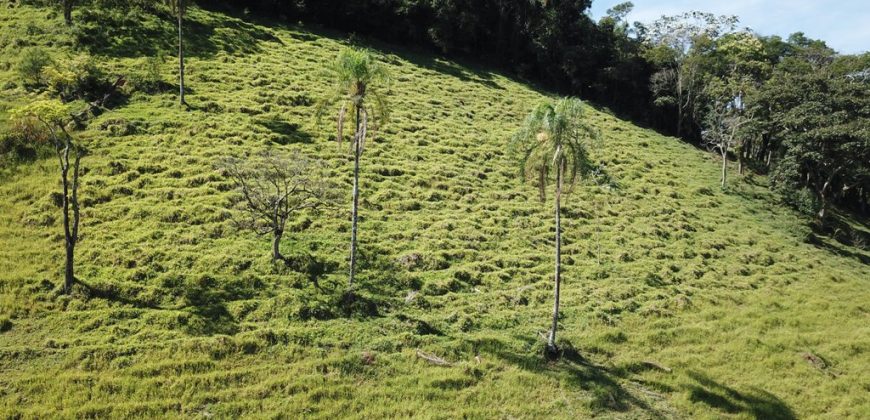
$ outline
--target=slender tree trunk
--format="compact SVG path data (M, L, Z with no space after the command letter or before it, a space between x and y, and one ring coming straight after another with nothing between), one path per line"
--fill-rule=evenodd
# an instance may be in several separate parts
M273 233L272 249L272 253L273 263L284 259L279 249L281 240L283 235L283 230L275 230Z
M185 72L184 57L182 30L182 23L183 15L181 11L181 5L179 4L179 9L177 15L178 37L178 47L179 69L179 83L180 105L186 105L185 96L185 89L184 76Z
M70 192L69 171L70 167L69 157L71 146L67 141L63 150L58 150L61 163L61 168L63 196L62 206L63 216L64 239L65 251L65 270L63 291L68 294L70 293L74 282L74 241L71 224L72 223L70 215L71 207Z
M723 149L722 156L722 165L721 184L721 188L725 188L726 184L727 170L727 149Z
M556 190L555 199L555 224L556 228L555 237L555 264L554 287L554 301L552 323L547 345L547 349L550 354L554 354L558 351L555 343L559 312L560 289L561 269L561 233L560 204L562 185L562 176L563 166L560 161L557 168Z
M677 131L677 137L681 137L682 129L683 114L682 91L682 79L681 70L678 70L677 99L678 112Z
M72 12L74 1L72 0L63 0L63 14L66 26L72 26L73 22L72 21Z
M357 105L356 114L356 130L354 142L354 166L353 181L352 204L352 222L351 243L350 258L349 281L349 286L353 286L356 270L357 233L358 217L359 183L360 155L360 107Z
M67 242L66 245L65 272L64 283L64 293L68 294L71 293L73 285L75 280L74 273L74 252L75 244Z
M823 190L819 193L820 199L820 209L817 214L818 218L818 222L819 226L823 225L825 220L826 212L828 206L827 193Z

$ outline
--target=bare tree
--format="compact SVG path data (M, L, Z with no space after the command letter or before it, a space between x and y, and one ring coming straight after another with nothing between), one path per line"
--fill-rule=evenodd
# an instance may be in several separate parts
M710 108L705 120L705 128L702 132L702 145L710 151L716 151L721 155L722 161L721 184L722 189L726 186L728 153L734 149L738 154L742 153L742 147L747 134L744 129L752 120L752 115L744 112L740 95L728 101L716 101Z
M297 152L287 159L269 151L248 159L226 158L218 165L225 175L231 178L242 196L244 219L237 222L240 227L253 230L262 235L272 234L272 260L287 262L280 250L280 243L285 232L285 225L290 218L301 211L318 209L333 202L335 198L332 186L323 174L323 166L319 161L308 158Z
M53 100L42 100L12 111L13 118L22 121L28 120L37 121L43 125L49 133L48 138L52 143L59 159L62 185L62 204L65 252L65 271L63 291L69 294L75 281L74 272L74 252L79 239L79 226L80 216L78 196L79 180L81 172L80 162L86 151L80 144L76 143L66 127L71 120L69 109L59 101Z
M647 32L647 41L651 47L647 54L649 59L657 64L662 69L651 76L650 85L655 98L655 104L659 106L673 106L677 109L676 134L680 137L683 133L684 123L688 117L694 118L703 86L700 76L702 72L696 48L696 44L709 40L713 40L733 31L740 22L736 16L719 16L697 11L691 11L679 15L663 16L645 28Z

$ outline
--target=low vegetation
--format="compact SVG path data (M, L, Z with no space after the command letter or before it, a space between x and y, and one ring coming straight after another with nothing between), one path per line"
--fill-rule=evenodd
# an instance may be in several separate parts
M724 418L866 417L868 410L868 311L870 271L866 224L829 209L842 227L827 236L813 231L810 220L780 202L764 175L730 175L728 190L719 189L721 162L707 152L620 119L603 110L582 104L583 120L601 139L583 158L601 171L561 199L561 230L553 227L554 209L540 204L538 189L516 178L518 166L507 145L535 105L558 98L496 72L374 42L345 39L345 35L190 7L185 17L186 108L178 106L177 71L153 45L172 47L178 30L175 15L130 11L128 16L106 9L75 10L72 30L53 9L23 5L0 8L0 145L12 140L34 152L3 160L0 176L0 417L288 416L293 417L529 417ZM235 223L244 210L238 183L214 163L266 151L282 157L301 156L322 161L324 177L346 192L359 182L359 248L353 300L346 297L351 210L342 200L339 212L288 212L279 246L285 264L273 264L273 243ZM68 294L63 293L64 241L57 156L25 139L40 128L18 129L12 111L60 95L40 80L24 83L19 76L19 57L34 47L46 52L40 68L87 53L109 83L66 98L69 109L85 110L71 135L90 153L81 161L80 228L75 257L76 280ZM348 46L367 47L389 74L390 122L368 136L357 182L353 167L359 156L335 145L335 125L313 123L318 101L331 95L334 79L320 70ZM561 285L557 341L562 357L551 362L542 357L553 309L553 239L561 231ZM154 89L114 83L139 73ZM358 129L351 146L361 147Z

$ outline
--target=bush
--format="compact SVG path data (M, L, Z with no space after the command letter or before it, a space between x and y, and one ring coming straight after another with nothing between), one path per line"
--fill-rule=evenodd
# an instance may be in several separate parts
M71 57L45 69L43 73L50 91L58 95L64 102L78 99L94 100L107 89L107 85L104 74L88 54Z
M0 332L5 332L11 330L12 326L13 326L11 321L6 317L0 317Z
M128 85L131 90L151 94L158 93L167 90L171 86L162 79L161 71L164 61L163 57L158 56L146 58L143 64L130 72L128 79Z
M13 121L7 132L0 135L0 163L12 162L16 162L35 159L37 157L46 155L51 143L48 130L40 123L32 119L22 119Z
M53 63L51 56L44 50L37 47L26 49L22 54L16 68L18 75L21 80L24 87L36 87L44 85L44 69Z

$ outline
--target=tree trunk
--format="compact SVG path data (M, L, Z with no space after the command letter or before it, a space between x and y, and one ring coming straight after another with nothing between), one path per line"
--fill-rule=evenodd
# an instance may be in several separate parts
M558 350L555 344L559 313L560 287L561 267L561 232L560 209L560 204L562 185L562 163L559 161L557 169L556 189L555 200L555 224L556 228L555 237L555 264L554 287L554 300L552 324L547 343L547 352L552 355L556 354Z
M354 141L354 164L353 181L352 204L352 222L351 243L350 258L349 281L349 286L353 286L355 277L356 267L357 234L358 214L359 186L360 150L360 107L357 105L356 114L356 131Z
M67 142L64 149L58 151L61 164L61 168L63 196L62 204L64 236L64 242L66 254L65 263L65 272L63 289L64 293L70 294L74 279L74 244L71 225L70 208L70 192L69 171L70 167L69 162L70 144Z
M72 288L75 280L74 273L74 252L75 244L68 241L65 245L66 252L65 265L65 269L64 286L63 291L67 294L71 293Z
M279 230L275 230L273 233L272 250L272 255L273 263L284 259L283 255L281 254L279 249L281 240L283 235L283 231Z
M828 205L826 192L824 190L819 193L820 199L820 209L817 214L818 218L818 225L821 226L823 225L825 220L826 212Z
M723 160L722 164L721 185L722 188L725 188L726 184L727 170L727 149L723 149L722 156L722 160Z
M64 0L63 5L63 14L65 22L67 26L72 26L73 22L72 21L72 12L74 0Z
M179 5L179 9L177 14L178 38L178 47L179 69L179 83L180 105L186 105L185 95L184 72L185 74L183 45L182 30L182 20L183 16L181 10L181 5Z
M681 137L682 129L683 114L682 93L682 71L681 68L678 72L677 97L678 117L677 122L677 137Z

